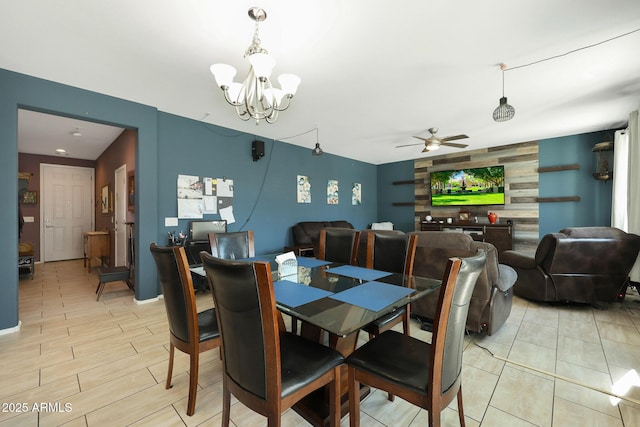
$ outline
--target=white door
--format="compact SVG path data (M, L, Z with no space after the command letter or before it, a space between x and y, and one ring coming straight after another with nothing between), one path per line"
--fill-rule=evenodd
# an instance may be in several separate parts
M127 173L126 164L115 170L115 204L114 209L115 217L114 221L115 243L115 266L123 266L127 265L127 227L126 222L127 200Z
M94 170L90 168L57 165L41 164L41 176L42 202L41 209L42 227L41 258L44 262L83 258L84 252L83 231L94 231L94 207L93 203L94 183Z

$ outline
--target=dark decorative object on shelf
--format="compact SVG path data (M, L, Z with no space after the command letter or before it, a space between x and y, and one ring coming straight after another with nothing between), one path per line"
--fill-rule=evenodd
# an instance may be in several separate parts
M593 177L598 180L606 181L613 178L613 171L612 167L613 163L613 155L614 143L609 141L596 143L592 149L596 156L595 172L593 173Z

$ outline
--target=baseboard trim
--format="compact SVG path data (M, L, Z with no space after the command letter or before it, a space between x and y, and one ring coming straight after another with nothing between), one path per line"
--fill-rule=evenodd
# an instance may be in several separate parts
M14 333L19 331L21 327L21 321L19 321L17 325L13 327L0 330L0 336L9 334Z
M139 300L134 297L134 303L138 305L142 305L159 301L160 298L159 297L151 298L143 300Z

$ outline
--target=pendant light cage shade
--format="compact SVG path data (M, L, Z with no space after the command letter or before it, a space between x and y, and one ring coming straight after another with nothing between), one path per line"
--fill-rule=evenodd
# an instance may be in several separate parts
M499 105L493 112L493 117L494 121L498 122L502 122L510 120L514 117L515 113L514 107L507 103L507 98L503 96L500 100Z
M493 112L493 117L494 121L498 122L502 122L510 120L514 117L515 113L514 107L507 103L507 99L504 95L504 72L507 67L503 62L500 66L502 73L502 96L499 101L499 105Z
M319 156L323 154L323 150L321 148L319 143L316 143L315 146L316 147L312 149L312 155L315 156Z

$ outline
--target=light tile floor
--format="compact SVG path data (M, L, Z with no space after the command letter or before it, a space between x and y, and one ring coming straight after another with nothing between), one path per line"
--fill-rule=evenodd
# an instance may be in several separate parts
M221 423L221 363L217 350L201 354L198 395L195 416L186 416L188 356L177 352L172 389L164 389L168 355L168 334L165 310L162 300L137 306L125 284L108 284L100 302L95 301L96 273L89 274L78 260L36 265L35 279L20 280L19 304L20 332L0 336L0 426L215 426ZM508 322L492 337L474 335L467 337L464 355L463 389L466 424L470 426L504 427L533 426L640 426L640 387L637 383L626 395L632 400L612 405L609 396L598 390L611 390L611 385L633 370L640 373L640 297L631 289L624 304L611 304L607 310L538 304L516 298ZM400 399L390 403L383 392L373 391L362 404L362 426L426 426L426 413ZM233 424L238 427L267 425L264 419L234 400L231 415ZM459 426L454 402L442 414L443 426ZM283 426L308 425L293 410L283 415ZM212 306L211 294L198 294L198 305L202 309ZM413 323L411 334L429 341L430 335ZM348 427L348 416L341 422Z

